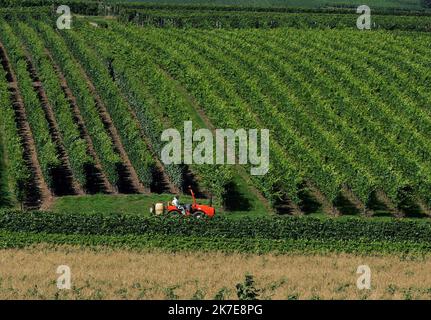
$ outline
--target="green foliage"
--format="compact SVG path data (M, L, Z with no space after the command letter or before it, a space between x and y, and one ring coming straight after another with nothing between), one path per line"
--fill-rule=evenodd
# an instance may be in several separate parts
M194 53L193 49L172 38L166 40L163 33L157 33L152 30L144 35L139 33L139 29L122 27L121 25L115 25L115 29L130 40L135 39L140 39L139 46L142 50L151 51L151 57L172 77L182 85L197 102L196 108L201 108L217 128L231 128L236 129L241 128L250 129L257 128L261 126L255 115L235 92L222 77L208 67L209 63ZM298 186L303 181L301 175L291 162L286 160L286 155L281 153L280 146L271 146L270 153L271 163L277 163L277 166L271 166L269 174L262 177L253 177L262 193L272 202L276 201L280 189L288 193L290 200L299 203ZM228 180L226 176L226 171L212 172L210 166L196 166L211 183L212 192L221 192L225 190L224 186ZM182 110L184 104L179 104L175 109ZM176 106L175 102L167 105ZM190 63L190 59L197 64ZM188 118L185 114L183 120ZM170 114L169 110L165 114Z
M273 200L285 192L292 201L299 202L299 186L306 182L312 182L330 202L347 186L365 206L369 205L376 191L383 191L395 206L399 206L408 198L420 198L425 205L429 203L431 170L427 158L431 157L429 144L430 118L425 106L430 95L420 86L413 87L408 79L410 67L418 71L418 82L423 83L426 76L425 70L412 63L412 55L401 47L405 40L419 39L410 46L422 47L428 41L417 34L393 38L387 33L366 34L355 31L288 31L281 29L269 31L259 30L212 31L192 30L182 31L149 29L143 34L140 28L111 24L111 28L130 39L139 39L138 46L143 50L151 50L151 57L171 76L186 88L213 123L220 127L264 127L271 129L271 168L268 176L253 179L267 198ZM359 61L351 59L350 50L368 61L373 67L364 72ZM364 37L376 39L366 42L366 51L359 45ZM388 61L399 60L403 68L397 68ZM388 50L372 45L376 42L387 44ZM387 84L386 78L397 79L392 85ZM426 48L420 55L426 64ZM375 95L375 87L383 93ZM412 99L417 90L419 99ZM147 65L146 61L136 65Z
M23 99L24 105L26 110L27 118L35 140L38 158L45 179L50 186L52 184L51 171L52 168L60 165L60 161L58 157L54 143L51 138L47 121L43 110L37 95L33 88L32 80L28 71L26 59L21 42L18 37L14 34L13 29L6 23L0 20L0 38L8 53L11 65L16 75L19 89Z
M307 28L329 29L340 28L356 29L356 23L358 16L352 9L348 12L322 13L322 11L318 12L265 12L243 11L191 10L157 10L123 9L120 14L120 20L124 22L131 22L145 26L152 26L164 28L174 27L179 28L225 28L229 29L248 28L268 28L285 27L302 29ZM392 30L425 31L424 32L430 31L430 27L431 17L427 16L418 17L411 15L407 12L405 16L397 15L381 15L373 12L372 20L373 22L373 29Z
M190 236L172 236L151 234L147 235L93 235L71 234L60 234L17 232L4 231L0 232L0 248L19 248L39 244L56 246L63 245L86 246L94 248L105 246L116 248L139 250L161 250L169 252L188 251L200 251L207 252L218 251L226 253L246 253L263 254L267 253L282 254L298 253L303 254L326 254L331 252L340 253L375 255L395 255L416 259L420 259L431 253L431 245L427 243L412 241L397 242L391 241L376 242L364 240L343 241L331 240L277 240L250 238L246 239L232 238L213 238ZM219 294L230 295L230 290Z
M4 8L4 4L2 2L0 5L0 17L9 21L13 21L24 20L30 17L41 20L47 20L52 12L52 8L48 7L34 7L30 8L26 7L8 7ZM4 1L9 1L7 0L1 0Z
M191 298L191 300L203 300L205 299L205 295L206 295L204 290L200 289L197 289L196 291Z
M237 292L237 296L239 300L258 300L258 298L260 290L255 287L255 283L254 279L252 275L246 274L244 283L238 283L236 286Z
M130 9L162 10L169 11L184 11L189 10L202 11L211 10L215 11L240 12L246 11L261 12L302 12L311 13L315 12L334 13L346 13L351 12L352 8L356 9L362 2L355 0L309 0L305 1L301 0L185 0L167 0L157 3L153 0L141 0L137 1L119 0L107 0L114 3L114 12ZM415 14L426 13L426 11L421 9L420 0L410 0L406 1L400 0L375 0L373 3L373 9L380 14Z
M272 129L272 137L281 145L288 146L287 158L303 168L306 179L313 181L329 200L334 199L346 183L364 204L367 204L373 191L379 187L392 196L392 190L402 187L402 181L396 181L397 177L388 171L380 156L375 154L367 145L361 143L352 131L349 124L339 119L331 106L321 102L326 98L315 99L315 95L326 85L323 83L311 90L304 85L309 78L318 78L310 73L315 72L301 52L309 44L303 44L290 48L298 34L292 34L287 44L282 40L286 37L274 33L270 40L265 35L248 32L246 37L240 38L231 33L221 34L217 32L206 33L200 32L181 33L172 31L176 35L180 35L182 43L189 42L211 61L218 61L224 66L223 73L224 78L229 80L259 115L262 122L266 127ZM284 88L280 83L292 83L299 89L293 94ZM232 53L228 60L218 53L221 48ZM340 124L339 128L343 133L334 132L333 127L334 120ZM265 92L270 92L272 96L276 96L277 100L265 98ZM313 100L314 111L310 112L306 107ZM330 159L334 165L320 166ZM340 146L353 147L346 153ZM386 179L378 186L378 181L383 175ZM290 52L288 58L280 59L286 52ZM265 44L264 49L260 46L250 44ZM309 43L319 42L318 37ZM253 79L253 75L259 78L259 82ZM304 69L302 74L295 69ZM316 59L316 55L310 55L311 59ZM303 78L303 74L310 74L307 78ZM268 50L266 44L271 44ZM394 202L398 202L394 195ZM389 184L388 179L393 180Z
M73 32L64 32L63 34L67 40L70 49L78 60L82 65L92 80L100 96L101 96L116 127L126 151L137 173L140 180L145 186L150 187L152 180L152 173L154 165L154 161L146 143L142 137L138 124L131 114L127 103L111 77L108 70L93 51L87 47L84 41L78 35Z
M0 206L12 204L20 200L24 185L30 175L24 160L24 153L23 148L15 120L15 116L8 90L5 71L0 68Z
M272 101L260 94L256 84L251 89L246 85L250 79L250 75L256 66L239 71L242 65L231 66L232 57L224 58L220 51L211 49L212 46L206 44L210 39L203 41L195 41L196 35L183 38L179 33L169 34L169 43L179 49L173 50L167 46L163 47L165 59L167 66L171 60L176 62L170 64L178 68L169 67L169 72L183 81L189 90L193 92L213 121L226 127L239 128L253 128L264 127L271 131L270 159L273 163L277 163L277 167L272 167L270 173L264 177L255 178L266 195L271 194L272 188L268 191L265 187L266 183L277 184L287 191L290 199L298 203L298 185L307 179L317 184L320 189L330 201L334 200L341 189L342 180L336 172L330 168L320 166L322 161L316 153L312 151L308 144L295 133L295 125L289 125L288 121L293 118L285 104L282 110L275 109ZM158 36L147 46L151 47L158 46L158 43L165 43L163 38ZM224 66L222 75L214 66L214 61ZM223 46L223 42L215 44L216 49ZM321 141L315 142L318 146L324 148ZM196 49L203 52L202 56L197 53ZM304 167L308 170L301 171L300 167ZM289 149L283 151L285 145ZM274 97L280 94L274 92ZM274 177L281 179L280 183ZM296 124L305 122L300 120ZM203 92L205 97L200 98ZM227 49L232 52L233 48ZM190 58L193 63L189 64ZM263 77L264 73L258 76Z
M0 10L0 15L2 11L11 13L15 15L19 13L19 17L24 18L31 16L35 18L47 16L51 15L55 11L52 9L62 5L66 4L60 0L2 0L0 7L7 9ZM71 9L71 12L78 14L93 15L97 15L99 12L100 1L90 0L69 0L67 4Z
M70 104L60 84L59 78L49 58L44 51L45 47L35 30L23 23L18 23L18 32L26 44L32 57L33 63L38 74L38 76L47 95L48 101L54 113L61 137L62 142L68 155L73 176L82 187L86 184L85 166L95 162L88 153L86 141L81 137L78 126L74 119Z
M287 298L287 300L298 300L299 296L299 295L295 293L293 294L289 294Z
M107 21L102 29L81 25L73 31L62 33L63 39L46 24L31 22L40 30L78 98L105 170L112 181L117 179L114 169L118 159L97 115L97 110L75 58L79 59L96 86L105 103L141 181L147 186L151 184L153 160L161 150L160 132L167 127L182 129L183 120L191 120L200 128L206 126L199 114L204 114L214 126L229 128L267 128L271 130L270 173L263 177L251 177L257 188L273 203L283 197L301 205L303 187L312 185L332 205L345 190L349 190L367 208L379 191L395 207L402 208L408 200L431 208L431 143L431 117L429 113L429 38L421 33L363 32L347 30L289 30L282 28L271 30L190 30L141 28ZM332 15L309 11L299 12L262 10L204 9L183 8L176 11L155 7L145 9L148 14L161 13L190 17L239 17L249 24L251 12L257 16L308 16L313 26L320 15L325 24ZM235 173L225 167L191 166L199 181L219 199L223 198ZM51 70L41 53L44 45L31 29L20 24L20 29L36 57L38 67L55 102L60 92L54 82L48 80ZM22 53L13 49L21 46L8 25L2 24L2 33L20 77L20 87L30 87L25 75ZM34 108L30 123L35 133L38 150L44 172L49 168L51 146L43 144L46 133L38 125L41 113ZM182 166L165 166L170 178L178 186L182 185ZM423 17L381 14L382 19L403 19L428 23L429 16L423 12ZM79 160L84 150L77 147L76 153L71 142L69 154ZM76 130L65 124L65 135L76 138ZM31 106L35 96L23 90L26 103ZM341 10L336 15L339 21L352 16ZM65 103L58 110L65 110ZM362 57L353 60L352 55Z
M110 68L114 74L115 81L124 94L130 106L135 113L141 129L149 140L154 153L159 155L162 151L163 143L160 139L162 132L165 127L169 127L169 123L165 122L160 111L156 114L151 108L145 87L140 78L144 78L147 83L149 80L146 74L137 71L134 61L136 61L136 57L130 50L129 46L122 46L116 43L117 39L106 39L110 42L109 46L110 48L114 42L118 52L111 53L106 48L100 48L104 37L98 37L94 39L89 28L86 33L88 35L87 44L93 46L98 46L98 55L103 57L107 69ZM164 168L170 179L177 188L181 189L183 183L183 167L176 165L165 165ZM166 103L160 104L156 108L161 109L170 104ZM155 91L162 91L159 86ZM127 64L132 64L132 67Z
M179 93L176 83L170 79L159 66L153 62L151 57L136 48L132 48L129 41L125 41L121 36L108 30L100 30L88 28L84 31L88 38L88 43L93 45L106 60L113 61L111 65L114 71L116 81L127 95L144 130L146 135L151 141L153 149L160 155L163 145L160 139L163 130L169 128L175 128L181 132L184 130L184 121L192 120L195 130L206 126L196 110L185 97ZM233 176L232 170L227 166L197 165L190 165L192 171L197 174L202 187L214 195L218 203L222 203L225 197L228 184L232 182ZM167 165L165 168L171 179L180 189L183 184L182 176L184 168L179 165Z
M69 87L77 100L77 103L89 134L92 139L95 150L101 162L105 174L112 185L117 185L119 177L117 171L117 167L121 160L118 154L114 151L114 147L111 139L105 129L102 121L99 115L96 103L92 95L85 78L81 73L78 65L71 54L63 38L56 33L48 24L40 22L36 26L45 40L45 43L50 50L54 60L59 64L67 81ZM33 25L36 22L32 21Z
M176 286L172 286L165 288L164 287L165 296L166 294L166 299L171 300L178 300L179 298L179 296L174 291L180 287L177 285Z
M231 290L225 287L223 287L218 291L214 297L214 300L227 300L230 294Z
M104 235L156 235L198 237L217 239L248 239L252 238L278 240L317 240L346 241L365 240L371 242L399 242L408 241L422 243L431 243L431 223L427 221L387 219L341 218L337 219L304 217L276 217L231 219L223 217L217 217L211 220L166 216L160 217L97 213L86 214L72 213L28 212L23 213L10 210L2 210L0 214L0 228L8 231L39 232L63 234Z
M7 184L6 177L5 177L7 173L5 167L4 160L4 144L0 142L0 160L1 158L0 167L0 208L9 204L9 199L8 194L9 192Z

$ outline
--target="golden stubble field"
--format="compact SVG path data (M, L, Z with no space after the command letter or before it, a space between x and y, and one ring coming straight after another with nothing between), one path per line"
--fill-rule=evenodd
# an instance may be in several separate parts
M246 273L254 276L256 288L260 289L260 299L431 299L431 257L410 259L392 256L320 255L255 255L208 253L181 253L143 252L102 248L52 247L38 246L33 248L0 250L0 299L194 299L212 299L216 297L228 299L237 299L235 285L244 282ZM359 265L368 265L371 269L371 290L358 290L356 284L359 275L355 273ZM70 290L58 290L56 284L59 276L56 272L59 265L68 265L71 269L71 279L72 285Z

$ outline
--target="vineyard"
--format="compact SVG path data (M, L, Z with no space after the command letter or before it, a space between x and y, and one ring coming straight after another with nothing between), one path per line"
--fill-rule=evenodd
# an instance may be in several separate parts
M377 18L376 30L364 33L354 29L356 16L342 8L332 14L333 9L305 9L295 12L280 8L254 12L236 8L194 10L192 6L184 6L177 10L141 4L112 6L119 19L75 18L72 30L57 30L50 7L13 9L13 0L10 8L0 11L0 33L1 171L1 205L46 209L55 198L67 195L104 194L164 194L185 192L191 184L201 197L213 197L217 205L228 211L247 206L248 199L258 199L269 212L300 214L320 210L332 215L353 214L372 215L381 211L397 216L417 214L426 215L431 213L431 124L429 78L430 54L429 27L429 12L423 9L415 14L401 11L393 15L383 8ZM184 121L193 121L194 129L239 128L266 128L270 130L270 172L263 176L250 176L248 165L165 165L159 156L164 145L160 138L164 129L173 128L184 131ZM94 7L83 2L73 2L82 13Z
M372 5L370 30L359 30L356 0L138 0L0 0L0 258L2 262L0 299L249 299L334 299L430 299L431 224L431 0L375 0ZM59 280L64 276L65 287L67 268L72 274L71 287L63 289ZM67 14L56 10L66 4L71 10L71 28L67 28ZM371 285L363 290L360 281L369 268ZM252 173L265 167L265 152L269 154L268 172L260 176ZM171 204L178 195L184 210ZM269 131L269 141L266 149L264 133Z

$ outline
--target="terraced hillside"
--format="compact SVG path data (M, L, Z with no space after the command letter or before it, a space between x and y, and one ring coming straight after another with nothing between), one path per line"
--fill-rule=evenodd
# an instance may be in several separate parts
M29 206L39 206L54 196L67 194L177 192L194 183L203 195L212 194L218 202L228 207L242 198L258 198L282 212L307 212L310 201L317 201L329 213L344 213L347 202L358 211L370 214L381 207L394 214L415 209L428 214L431 207L431 129L429 69L431 64L429 33L377 31L365 33L353 30L249 29L226 30L142 28L111 21L101 26L83 21L70 30L58 31L49 23L30 19L22 22L2 20L0 26L2 73L2 129L8 143L3 139L2 187L14 198L24 188ZM186 120L192 120L195 128L266 128L270 130L270 173L264 176L250 176L248 166L164 165L160 160L162 130L173 127L182 130Z

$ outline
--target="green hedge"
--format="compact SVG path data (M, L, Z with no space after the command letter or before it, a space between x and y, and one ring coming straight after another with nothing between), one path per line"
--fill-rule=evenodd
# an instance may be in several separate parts
M185 237L154 235L143 235L139 236L133 235L118 236L100 235L73 235L38 233L0 231L0 249L28 247L41 244L50 247L69 245L83 247L89 247L93 249L102 248L134 250L152 250L172 252L185 251L201 251L205 252L220 251L226 253L240 253L263 254L267 253L280 254L318 254L339 253L384 255L389 254L401 255L406 258L422 257L431 251L431 244L410 242L384 242L321 240L279 240L257 239L233 239L221 238Z
M2 0L0 3L0 8L4 8L9 9L22 11L22 12L26 11L31 14L35 10L44 10L48 13L54 13L57 7L61 5L67 5L71 8L71 12L76 14L93 15L98 15L99 11L100 1L82 0L71 0L67 1L55 0Z
M389 219L385 220L353 218L342 218L282 217L230 219L225 217L217 217L211 220L200 220L191 218L128 216L117 214L106 214L96 213L88 214L68 213L60 214L45 212L20 212L3 209L0 213L0 229L11 231L34 232L38 233L96 235L152 235L187 236L213 238L253 238L277 240L335 240L340 241L363 240L374 242L384 241L395 242L407 241L425 243L431 243L431 223L426 220L417 220Z
M353 13L334 14L320 13L299 13L247 12L238 12L198 11L138 10L127 9L121 11L119 15L120 22L132 22L139 25L161 27L194 28L226 28L230 29L245 28L274 28L279 27L325 29L342 28L357 29L356 25L359 14ZM419 31L426 32L431 30L431 16L399 15L390 16L388 15L379 15L373 12L372 19L372 29L415 31Z
M346 4L331 4L324 7L317 8L283 7L257 6L224 5L184 4L169 4L157 3L153 3L133 2L117 3L113 5L108 4L113 13L117 14L125 10L159 10L175 12L188 11L203 11L226 12L252 12L257 13L261 12L274 13L314 13L337 14L342 14L355 13L358 5ZM418 10L403 8L392 8L374 7L373 5L372 9L374 14L385 15L411 15L420 16L431 15L431 11L427 9L418 9ZM431 5L430 0L423 0L425 5L424 7L431 7ZM426 5L428 1L430 5Z

